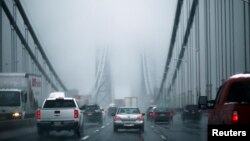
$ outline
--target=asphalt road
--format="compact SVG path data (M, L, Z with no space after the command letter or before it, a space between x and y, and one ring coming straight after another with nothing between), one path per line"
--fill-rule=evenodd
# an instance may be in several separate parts
M180 114L177 113L174 117L174 121L170 124L166 123L153 123L149 121L146 121L145 126L145 130L142 134L139 130L133 129L126 130L121 128L117 133L113 132L113 126L111 118L107 119L102 126L101 126L96 123L85 123L85 129L83 137L78 138L71 132L61 131L63 132L58 132L52 131L48 136L41 138L37 136L35 127L28 129L23 129L22 132L28 131L26 132L28 133L16 136L11 136L5 141L182 141L186 140L193 141L207 141L207 117L204 115L202 121L187 121L183 123L180 118Z

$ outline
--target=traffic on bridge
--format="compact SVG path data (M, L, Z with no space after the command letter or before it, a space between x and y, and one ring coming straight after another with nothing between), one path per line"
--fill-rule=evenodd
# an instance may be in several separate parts
M118 0L20 0L0 0L0 141L7 141L153 141L209 141L221 139L226 140L231 138L243 141L250 139L250 0Z

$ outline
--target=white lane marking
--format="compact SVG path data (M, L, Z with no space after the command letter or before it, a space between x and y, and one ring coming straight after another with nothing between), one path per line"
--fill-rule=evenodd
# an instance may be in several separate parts
M166 140L166 139L163 135L159 136L164 140Z
M98 129L94 132L98 132L99 130Z
M105 128L105 126L100 127L103 128Z
M154 126L151 126L151 128L154 128Z
M89 138L89 136L86 136L81 139L84 140L85 140Z

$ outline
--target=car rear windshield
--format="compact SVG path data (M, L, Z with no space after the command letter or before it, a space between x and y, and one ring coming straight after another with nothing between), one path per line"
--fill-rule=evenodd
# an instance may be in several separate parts
M91 111L100 109L100 107L96 105L86 105L82 107L82 111L83 110Z
M69 100L59 99L57 100L47 100L44 105L44 108L75 108L76 106L74 101L73 100Z
M153 111L158 112L170 112L170 109L168 108L157 108Z
M198 110L198 105L187 105L186 108L188 110Z
M120 114L140 114L140 112L138 108L120 108L117 113Z
M109 107L109 109L107 109L111 112L113 112L117 111L117 107Z
M226 101L231 102L238 102L240 103L245 102L249 103L250 101L250 81L246 81L248 82L236 82L232 84L228 97L228 100Z

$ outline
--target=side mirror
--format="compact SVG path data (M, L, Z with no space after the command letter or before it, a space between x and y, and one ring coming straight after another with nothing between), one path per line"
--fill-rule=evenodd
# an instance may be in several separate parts
M27 101L27 92L23 91L22 94L22 100L25 104Z
M207 96L199 96L198 103L199 110L200 109L207 109Z

